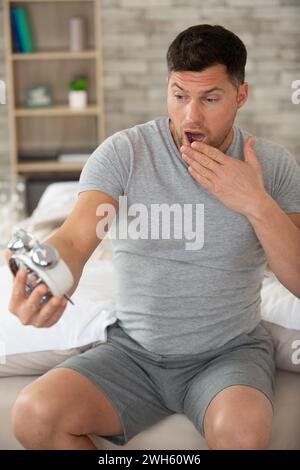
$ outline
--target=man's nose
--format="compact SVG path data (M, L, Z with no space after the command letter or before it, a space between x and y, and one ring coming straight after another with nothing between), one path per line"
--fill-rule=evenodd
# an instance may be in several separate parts
M187 121L195 122L199 122L202 123L203 119L203 115L200 104L195 102L196 101L190 101L190 102L187 107L186 111L186 115L185 117Z

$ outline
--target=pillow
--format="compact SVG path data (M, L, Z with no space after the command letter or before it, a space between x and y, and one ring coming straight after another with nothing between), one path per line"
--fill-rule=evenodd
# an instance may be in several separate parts
M20 227L34 234L39 241L43 241L50 237L61 225L74 208L78 198L79 182L57 182L49 185L44 192L31 216L18 222L15 228ZM92 259L105 259L110 260L112 257L112 246L108 234L98 246L92 255Z
M284 287L278 280L274 274L270 273L264 278L262 286L261 295L262 301L261 308L261 312L263 323L273 338L275 347L275 360L277 367L282 369L296 372L300 372L300 300Z
M78 182L59 182L50 184L46 189L40 199L37 206L31 216L18 222L15 228L18 227L22 227L32 233L41 241L50 236L52 232L58 228L63 223L74 207L76 203L78 195Z
M18 318L8 311L8 306L13 279L9 269L6 265L0 267L0 376L7 373L7 364L13 368L13 364L18 366L23 363L24 369L23 373L26 374L26 363L29 368L27 373L32 373L32 362L40 369L42 364L37 362L37 357L27 356L27 363L25 354L49 351L48 357L44 357L47 364L63 360L65 355L75 354L88 347L106 341L106 328L116 321L114 300L116 288L114 268L111 261L91 261L86 264L79 285L72 296L75 306L69 303L62 317L56 324L49 328L38 328L28 325L23 325Z

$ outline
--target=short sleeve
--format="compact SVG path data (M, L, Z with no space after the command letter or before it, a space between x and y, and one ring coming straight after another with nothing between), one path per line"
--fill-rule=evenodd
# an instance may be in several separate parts
M273 197L284 212L289 213L295 212L300 213L300 167L294 156L287 151L285 151L280 157L276 171L275 176Z
M109 195L118 201L119 196L124 195L124 191L127 183L129 172L128 146L125 138L125 144L122 152L116 150L115 139L120 145L121 136L117 137L113 136L105 140L92 154L87 161L81 173L79 183L79 193L84 191L95 190L107 193Z

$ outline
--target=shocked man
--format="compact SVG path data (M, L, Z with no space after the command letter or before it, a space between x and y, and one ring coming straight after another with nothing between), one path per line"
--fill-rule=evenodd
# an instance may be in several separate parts
M172 413L185 413L205 437L210 449L263 449L267 447L271 432L274 365L272 340L260 322L260 290L266 263L289 290L300 298L300 169L295 160L283 147L251 135L233 125L237 112L247 101L248 85L245 80L246 48L238 37L221 26L198 25L181 32L171 44L167 53L168 73L168 116L116 133L100 145L91 156L81 174L79 198L76 207L65 223L48 242L55 246L73 273L75 289L85 264L99 242L96 227L99 222L99 206L111 206L117 215L115 224L133 221L132 205L138 204L144 207L141 216L149 229L146 235L117 237L113 240L115 265L118 277L117 323L109 328L107 343L70 359L38 379L22 391L14 407L13 419L16 436L27 449L95 449L88 435L94 433L122 445L144 429ZM29 297L24 290L26 274L20 270L15 280L10 309L24 323L39 327L50 326L63 314L65 303L55 296L45 305L40 304L45 286L37 287ZM203 238L197 249L187 249L186 230L175 231L182 222L193 223L192 211L185 217L189 205L201 205L203 215L201 227ZM151 216L153 205L177 206L177 216L170 217L170 238L156 235L164 230ZM128 210L120 219L119 197L125 197Z

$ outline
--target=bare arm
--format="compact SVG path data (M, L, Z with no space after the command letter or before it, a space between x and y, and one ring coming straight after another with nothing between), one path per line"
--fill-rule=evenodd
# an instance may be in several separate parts
M96 231L97 222L102 218L96 215L96 211L99 205L104 204L111 204L117 212L118 207L118 203L112 198L105 193L94 191L88 191L80 194L76 205L71 214L53 236L45 241L56 247L62 258L70 268L74 278L74 284L69 294L70 296L77 287L79 281L85 264L97 246L101 241L98 237ZM58 321L64 311L66 306L66 302L64 298L54 297L45 305L40 304L41 299L47 290L46 286L39 286L28 296L25 291L26 272L20 268L15 280L9 306L9 310L17 316L18 316L22 323L33 325L39 327L47 327L51 326Z
M288 215L284 213L274 200L267 194L265 200L261 201L255 212L248 217L265 251L268 261L270 267L282 284L296 296L300 299L300 214L292 214Z
M52 244L57 248L61 256L69 267L74 277L75 281L72 292L75 290L81 276L83 268L85 264L95 249L101 241L96 234L96 227L101 217L96 215L96 210L100 204L111 204L117 212L118 205L116 201L105 193L94 191L88 191L80 194L76 206L64 223L51 238L45 242Z

